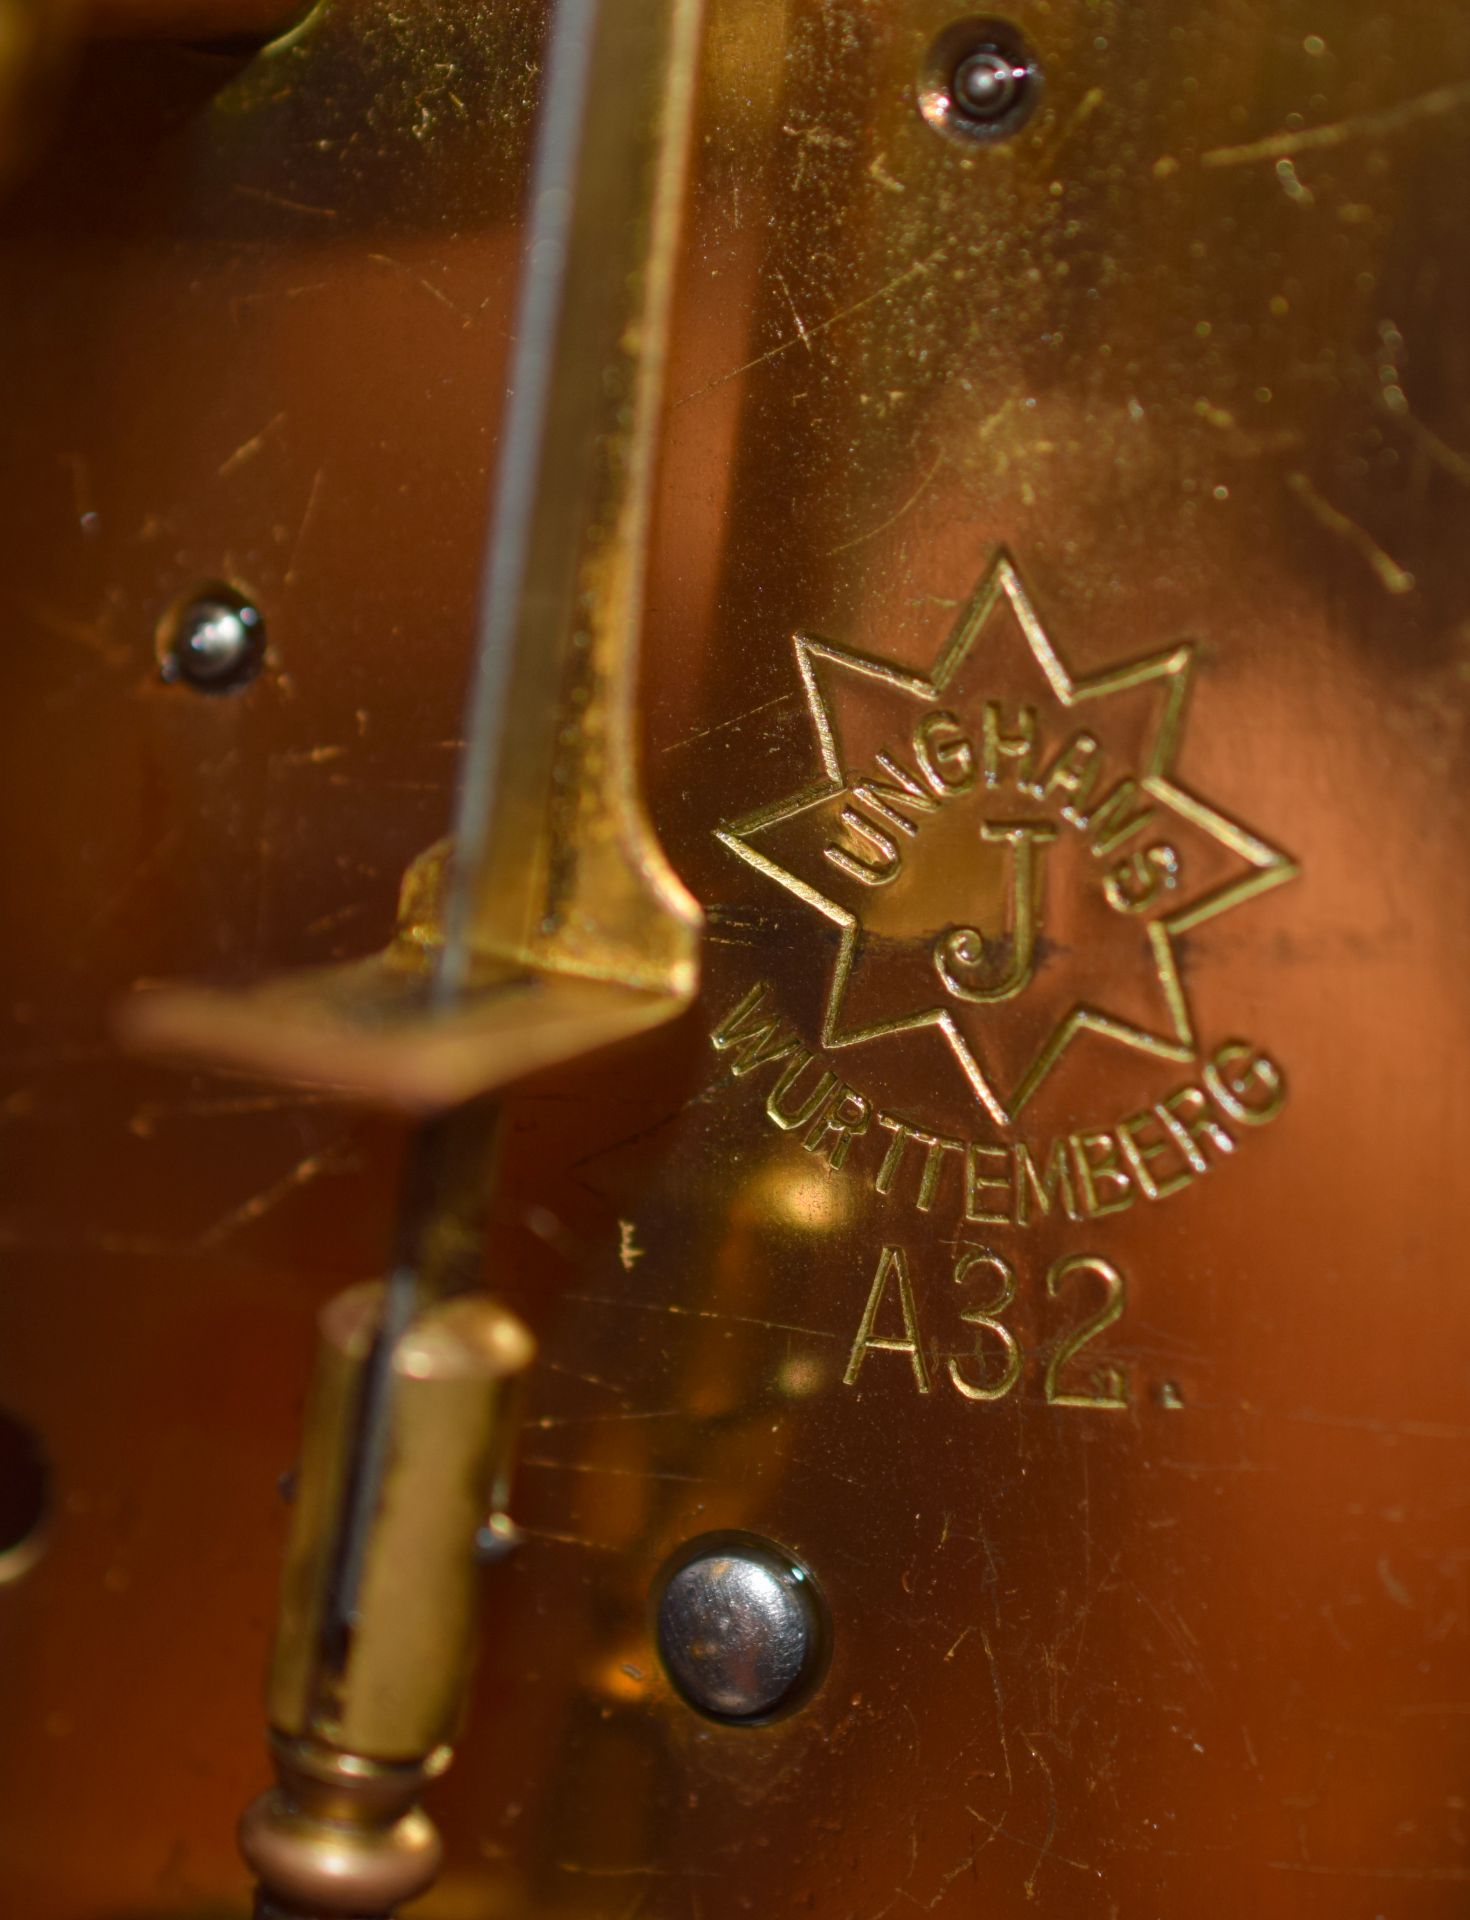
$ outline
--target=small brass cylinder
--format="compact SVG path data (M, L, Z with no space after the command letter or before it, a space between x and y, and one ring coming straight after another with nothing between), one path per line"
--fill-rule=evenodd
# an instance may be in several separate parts
M321 1353L308 1411L307 1431L268 1694L272 1729L376 1762L418 1764L453 1737L468 1674L476 1571L474 1546L513 1420L515 1392L534 1350L530 1335L513 1315L484 1295L457 1296L429 1306L411 1324L394 1347L382 1474L348 1632L339 1663L327 1658L324 1643L339 1524L356 1442L359 1407L382 1311L383 1288L371 1283L341 1294L323 1310Z
M261 1914L300 1916L387 1914L431 1884L441 1855L437 1833L415 1803L422 1786L447 1766L471 1664L476 1536L500 1480L513 1427L518 1384L534 1352L530 1335L514 1316L484 1295L457 1295L422 1308L385 1356L377 1356L386 1289L370 1283L340 1294L325 1307L267 1695L278 1786L258 1799L240 1822L241 1852L261 1882ZM352 1557L352 1592L344 1596L344 1528L363 1493L353 1476L372 1473L362 1551ZM374 1435L365 1431L365 1398L372 1368L386 1361L388 1387Z

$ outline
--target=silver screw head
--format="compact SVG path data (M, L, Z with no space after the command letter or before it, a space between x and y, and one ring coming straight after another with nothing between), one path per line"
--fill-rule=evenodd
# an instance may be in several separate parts
M697 1711L726 1722L759 1723L788 1711L809 1695L825 1664L827 1637L823 1606L810 1574L789 1554L770 1542L745 1534L708 1535L687 1545L667 1566L655 1591L657 1644L663 1664L679 1694Z
M169 619L163 663L164 678L182 681L199 690L213 693L234 691L254 677L263 660L265 641L264 623L258 609L241 596L223 589L202 592L176 609Z
M1004 19L970 16L950 22L930 44L919 77L917 104L928 125L952 140L968 145L1000 143L1018 131L1037 108L1043 72L1020 31Z
M975 119L989 121L1000 120L1011 110L1028 78L1027 70L997 48L983 48L959 63L952 85L954 102L960 112Z

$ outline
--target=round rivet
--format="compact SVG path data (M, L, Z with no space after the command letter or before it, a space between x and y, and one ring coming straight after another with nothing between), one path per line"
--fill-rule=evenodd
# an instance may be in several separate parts
M967 57L956 70L952 87L955 105L960 112L982 119L995 120L1008 113L1027 77L1026 69L1016 67L1010 59L995 48L984 48Z
M825 1663L827 1637L822 1604L810 1575L792 1556L770 1542L745 1534L718 1534L692 1541L666 1567L656 1589L656 1634L660 1656L672 1682L691 1707L717 1720L748 1723L766 1721L792 1708L809 1694Z
M254 678L264 660L266 627L259 611L247 598L228 587L212 584L179 603L166 619L160 633L163 678L183 682L200 691L215 693L234 692Z
M929 49L921 76L918 96L920 109L929 124L953 138L970 142L999 140L1016 131L1033 112L1040 86L1040 70L1021 36L1009 23L991 18L971 17L954 22L939 35Z

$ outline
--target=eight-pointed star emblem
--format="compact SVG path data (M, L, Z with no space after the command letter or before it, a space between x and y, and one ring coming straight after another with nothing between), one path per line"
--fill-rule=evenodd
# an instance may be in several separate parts
M1084 1032L1166 1061L1194 1059L1196 1031L1176 946L1180 936L1294 876L1290 858L1180 785L1172 776L1195 658L1189 642L1075 679L1047 636L1010 558L1000 553L959 615L930 673L920 675L807 633L794 642L823 768L822 780L721 829L718 837L740 857L840 928L840 938L825 997L821 1045L834 1050L925 1027L941 1034L974 1094L999 1126L1009 1125Z

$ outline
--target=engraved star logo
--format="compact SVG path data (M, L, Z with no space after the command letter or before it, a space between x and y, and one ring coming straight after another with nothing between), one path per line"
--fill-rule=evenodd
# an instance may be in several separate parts
M1197 1057L1196 1026L1180 961L1182 936L1295 876L1289 856L1182 786L1173 775L1197 655L1187 640L1080 679L1071 673L1044 628L1009 556L1000 553L957 618L930 672L921 675L807 632L793 638L822 768L820 781L718 830L730 851L840 929L824 1000L821 1045L833 1051L931 1029L947 1047L972 1093L1000 1128L1008 1128L1084 1035L1159 1060L1188 1063Z

